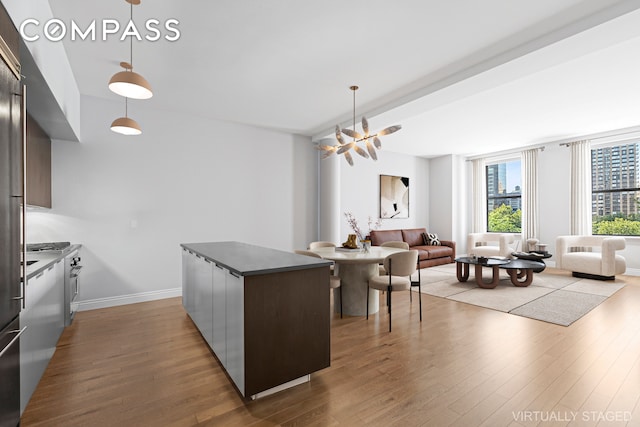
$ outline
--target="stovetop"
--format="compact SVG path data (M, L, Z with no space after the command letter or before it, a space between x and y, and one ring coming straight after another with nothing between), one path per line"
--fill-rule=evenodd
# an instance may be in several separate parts
M63 251L70 246L70 242L50 242L46 243L42 243L26 244L26 250L29 252L55 251Z

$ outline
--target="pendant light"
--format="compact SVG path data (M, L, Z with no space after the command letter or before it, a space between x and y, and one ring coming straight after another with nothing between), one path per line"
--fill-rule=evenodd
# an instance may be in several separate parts
M376 149L380 150L382 147L379 137L393 133L401 129L401 125L396 125L388 127L374 134L370 134L369 127L367 119L363 116L361 120L363 133L356 132L356 123L355 94L359 87L355 85L349 86L353 93L353 129L341 129L339 125L336 125L335 133L338 144L332 145L320 145L315 148L324 151L323 159L328 157L335 153L338 154L343 154L349 165L353 166L353 159L349 151L352 149L362 157L377 160L377 156ZM353 138L351 142L347 142L341 135L344 134ZM357 144L364 143L366 150Z
M125 116L118 118L112 122L111 126L111 130L117 133L129 136L136 135L140 135L142 132L140 127L138 123L134 120L128 117L128 98L125 98Z
M130 98L139 99L148 99L152 97L153 93L150 85L143 76L133 71L132 49L133 37L130 36L130 62L121 62L120 65L126 71L121 71L113 75L109 82L109 89L119 95ZM133 22L132 15L133 5L139 5L141 0L124 0L130 4L130 22Z

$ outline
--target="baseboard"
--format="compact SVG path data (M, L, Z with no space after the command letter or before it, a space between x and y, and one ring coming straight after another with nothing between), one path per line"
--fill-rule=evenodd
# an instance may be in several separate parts
M80 301L79 304L78 311L85 311L90 310L144 302L182 296L182 288L174 288L165 290L145 292L134 294L124 295L112 297L101 298L90 300Z
M624 275L633 276L640 276L640 269L632 268L627 268L624 274Z

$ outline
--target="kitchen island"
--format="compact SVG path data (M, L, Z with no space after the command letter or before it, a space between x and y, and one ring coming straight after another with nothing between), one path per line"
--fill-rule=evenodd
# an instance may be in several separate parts
M183 306L243 397L255 399L310 380L310 374L330 366L330 306L329 279L331 262L286 252L238 242L182 243L182 272Z

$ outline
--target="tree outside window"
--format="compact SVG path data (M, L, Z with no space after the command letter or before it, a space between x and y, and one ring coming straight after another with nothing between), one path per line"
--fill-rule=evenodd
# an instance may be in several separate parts
M520 159L491 164L486 166L487 200L487 230L490 232L510 232L517 233L521 232L521 164Z

